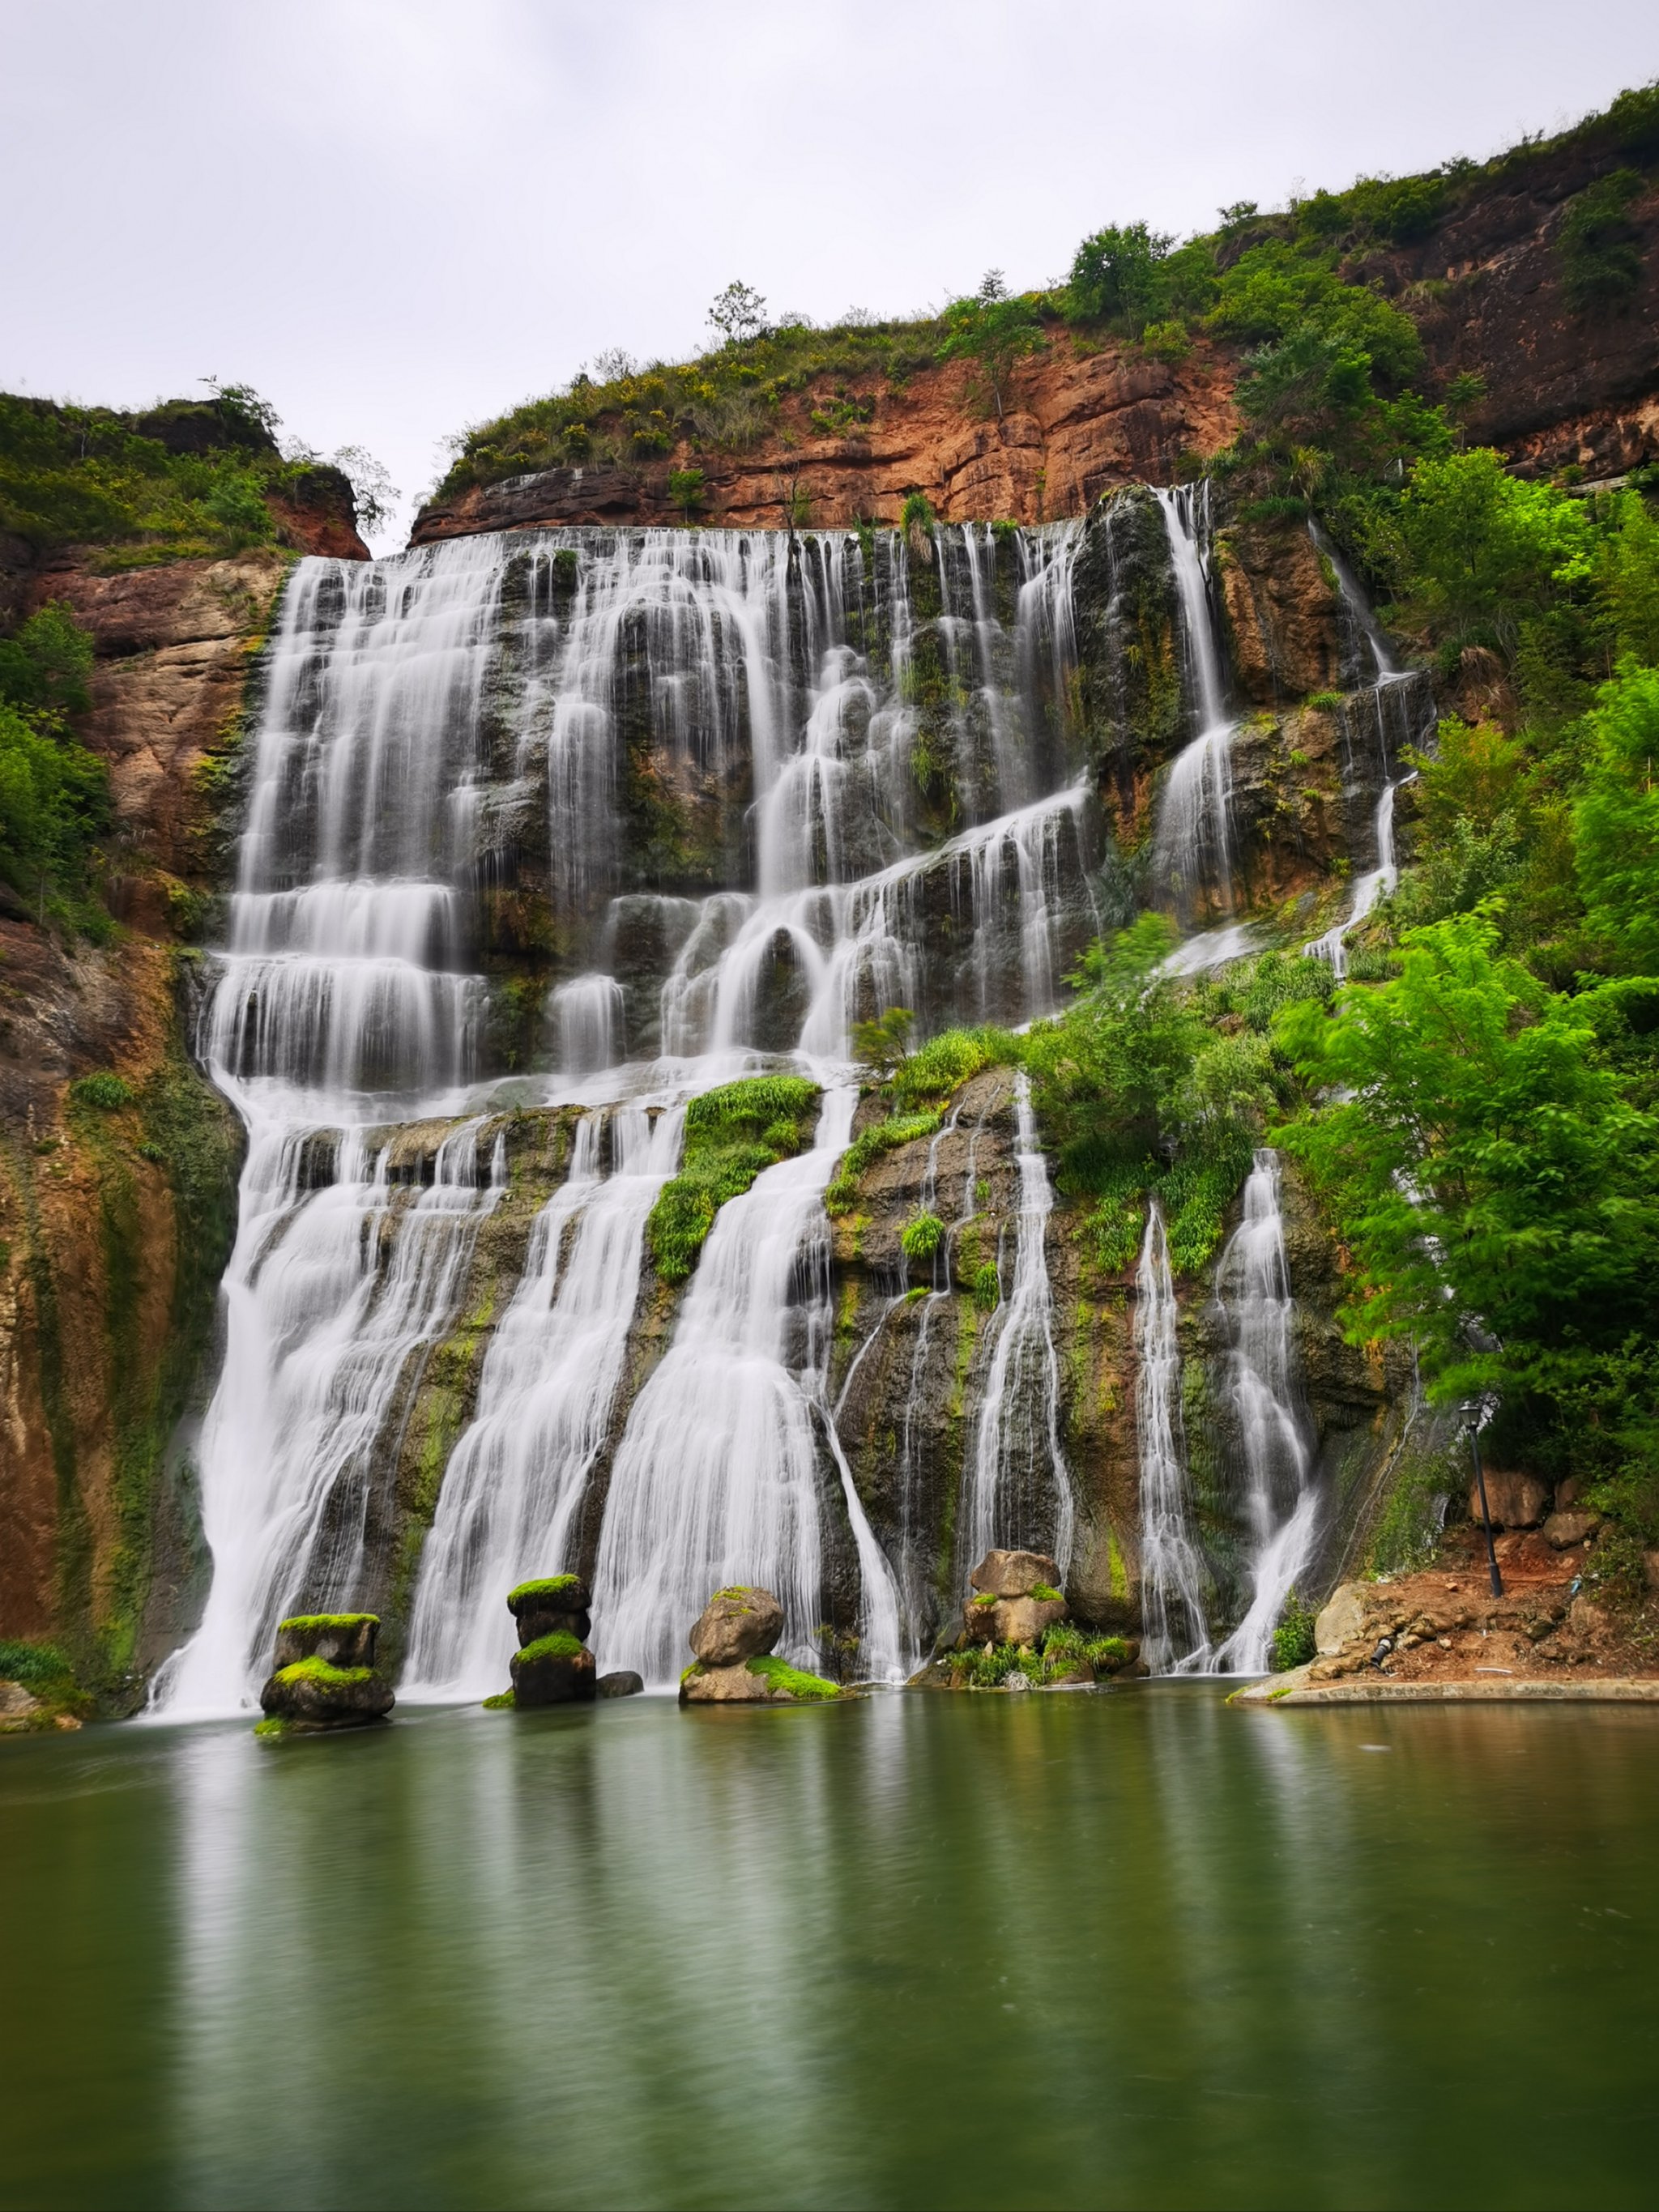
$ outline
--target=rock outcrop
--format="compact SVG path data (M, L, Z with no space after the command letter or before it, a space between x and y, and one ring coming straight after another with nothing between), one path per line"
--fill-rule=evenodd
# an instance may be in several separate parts
M868 398L870 417L848 434L830 434L816 425L835 380L827 374L782 404L763 436L743 450L711 452L688 441L645 464L559 467L467 490L420 511L410 537L415 544L486 531L560 524L673 524L684 519L670 492L670 473L695 462L707 478L702 519L710 523L779 528L804 496L812 526L897 521L907 495L921 489L944 520L1006 518L1030 524L1080 513L1114 484L1171 482L1182 453L1210 453L1229 441L1237 425L1231 397L1235 371L1230 354L1200 342L1187 361L1170 365L1115 339L1089 344L1062 331L1044 352L1018 366L1003 416L987 417L972 395L972 374L957 362L921 368L899 386L876 380Z

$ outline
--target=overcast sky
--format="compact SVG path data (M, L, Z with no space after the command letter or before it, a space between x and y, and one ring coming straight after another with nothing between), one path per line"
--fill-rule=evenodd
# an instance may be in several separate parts
M289 432L322 451L360 442L381 457L411 505L438 474L445 435L562 382L605 347L674 359L703 342L705 306L734 276L821 320L855 306L889 314L942 303L995 265L1027 287L1061 274L1081 234L1139 216L1175 233L1208 226L1223 202L1281 204L1291 191L1491 153L1531 131L1554 129L1659 72L1659 9L1636 0L0 0L0 384L12 390L128 406L199 390L202 377L250 382L276 405Z

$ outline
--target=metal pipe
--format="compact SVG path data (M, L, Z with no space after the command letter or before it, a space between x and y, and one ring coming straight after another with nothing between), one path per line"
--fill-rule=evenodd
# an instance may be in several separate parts
M1482 1462L1478 1443L1478 1408L1472 1413L1469 1429L1469 1438L1476 1479L1487 1553L1492 1595L1501 1598L1504 1592L1496 1554Z

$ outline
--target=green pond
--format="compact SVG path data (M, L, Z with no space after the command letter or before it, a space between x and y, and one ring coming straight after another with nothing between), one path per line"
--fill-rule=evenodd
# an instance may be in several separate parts
M111 1728L0 1743L0 2203L26 2206L1540 2206L1650 2203L1659 2033L1659 1715L1608 1708L1230 1711L1214 1684L1033 1696L888 1696L833 1709L682 1712L655 1698L534 1716L432 1711L358 1736L262 1744L245 1728Z

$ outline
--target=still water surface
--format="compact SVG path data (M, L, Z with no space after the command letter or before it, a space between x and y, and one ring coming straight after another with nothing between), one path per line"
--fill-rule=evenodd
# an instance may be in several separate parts
M896 1695L831 1711L683 1712L654 1698L538 1716L433 1711L361 1736L265 1746L244 1729L106 1729L0 1747L0 2203L33 2206L1636 2205L1651 2202L1659 2063L1659 1715L1607 1709L1230 1712L1213 1684L1018 1698Z

